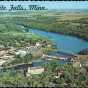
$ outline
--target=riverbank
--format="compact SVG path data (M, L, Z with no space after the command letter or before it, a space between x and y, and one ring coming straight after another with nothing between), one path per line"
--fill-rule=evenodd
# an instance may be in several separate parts
M79 52L83 49L87 48L88 46L88 42L76 37L75 37L64 35L59 34L50 32L43 31L41 30L28 28L29 32L31 32L40 36L46 37L47 38L52 41L52 42L56 44L57 50L63 52L73 54L71 53L76 54Z
M68 52L69 52L69 48L71 48L70 51L73 51L72 47L73 49L74 47L74 51L78 50L77 51L76 53L80 52L83 49L88 48L87 45L86 41L84 41L86 39L86 40L88 39L87 36L88 38L87 19L88 15L87 15L88 13L83 12L81 13L74 12L72 13L68 13L70 14L63 12L64 13L59 12L55 12L54 14L54 11L50 12L46 11L46 13L45 11L43 15L43 12L39 12L38 14L37 11L35 15L35 13L30 13L28 12L24 14L26 14L25 17L22 17L21 13L17 18L17 16L7 17L0 17L1 20L0 21L1 22L0 25L1 30L0 28L1 33L6 32L11 32L9 31L15 32L13 31L22 32L26 32L24 31L25 29L27 34L31 28L35 31L34 27L35 29L36 27L38 31L48 32L46 33L45 33L48 37L49 38L55 43L57 43L58 47L58 50L60 50L65 47L65 51ZM39 32L36 33L41 35L40 37L44 35ZM79 36L82 38L80 39L80 38L76 38L79 37ZM53 34L53 38L52 40L52 36ZM71 36L75 36L74 38ZM70 43L70 44L68 43L69 41ZM49 36L47 35L50 34ZM85 39L83 40L80 40L83 39ZM36 34L35 32L34 34ZM10 30L11 29L13 30ZM70 37L72 38L69 38ZM54 40L56 41L53 41Z
M79 13L74 11L73 13L69 13L63 12L64 13L58 12L53 12L55 11L50 12L46 11L48 12L43 13L45 14L39 13L35 15L31 14L33 15L28 19L28 17L23 18L22 24L27 27L33 28L49 32L53 32L59 34L74 36L75 36L84 40L88 41L88 13L86 12L81 12ZM20 19L19 17L18 19Z
M0 18L2 22L1 21L0 27L6 30L7 27L8 31L7 29L8 32L11 27L13 30L13 26L16 30L22 31L22 30L26 30L28 29L21 28L20 27L20 26L16 24L20 24L24 26L29 28L33 28L49 32L51 32L59 34L66 35L75 36L84 40L88 41L88 12L84 11L80 11L80 12L75 11L68 13L70 12L66 12L52 11L41 11L43 12L20 12L16 13L18 12L13 12L5 13L5 12L0 14ZM4 15L7 14L7 16L5 17L1 17ZM11 14L9 17L8 14ZM22 14L24 13L24 17ZM4 23L3 21L4 19ZM23 29L21 30L19 29ZM12 23L9 23L10 22Z

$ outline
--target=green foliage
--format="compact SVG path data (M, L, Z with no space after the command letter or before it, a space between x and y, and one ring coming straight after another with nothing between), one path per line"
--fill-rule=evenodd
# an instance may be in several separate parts
M45 11L47 12L38 12L37 14L37 11L35 16L35 12L33 13L34 12L29 13L31 12L22 12L24 13L20 12L12 13L2 13L5 14L13 14L11 15L15 14L18 15L18 13L19 13L20 16L18 18L17 16L13 17L8 17L0 18L0 32L4 32L15 31L19 32L19 31L23 32L25 30L28 32L28 29L26 28L27 29L23 28L26 27L32 28L36 28L42 30L53 32L64 34L69 35L76 36L86 40L88 40L88 14L87 12L83 12L77 13L78 12L69 13L65 13L64 11L64 13L52 11L52 12ZM25 17L22 16L23 13L25 14ZM25 26L23 27L21 26ZM43 15L44 14L46 15Z
M25 87L26 86L27 87L28 86L27 81L27 80L22 73L16 71L8 70L6 72L1 72L0 74L2 73L2 75L0 75L0 84L1 87Z
M40 36L32 35L28 33L26 33L30 30L23 28L26 27L33 28L38 28L38 29L47 31L59 33L69 35L80 37L83 39L88 40L88 16L85 15L80 15L77 13L73 13L70 15L69 15L66 13L65 12L63 16L63 13L55 12L47 12L45 16L41 15L44 13L35 13L38 15L32 15L31 18L29 13L28 12L27 17L6 17L0 18L0 45L4 45L6 47L12 46L17 48L22 47L29 43L31 44L35 44L37 40L44 40L44 38L40 38ZM68 87L66 88L75 87L88 87L88 70L87 70L84 68L73 68L73 66L72 65L64 64L66 65L61 65L57 63L59 61L55 60L53 60L43 66L47 69L44 73L37 75L31 75L31 77L26 78L23 74L23 73L13 70L9 70L4 72L0 72L0 87L29 87L27 86L34 87L48 87L52 86L57 87ZM33 60L34 59L31 54L28 54L24 57L22 57L16 56L16 58L11 64L23 63L27 63ZM63 70L64 72L64 76L56 78L55 76L56 76L57 69L59 70ZM47 52L51 50L51 47L45 47L45 52ZM85 51L83 51L83 53L87 52L87 50ZM18 13L16 12L15 14L19 14L19 11ZM14 13L7 13L9 14L13 14ZM86 14L88 15L88 13ZM23 27L21 26L25 26ZM25 30L27 31L24 31Z
M16 48L23 47L27 44L27 43L32 44L36 43L36 41L44 39L42 38L41 38L36 35L31 35L31 36L27 34L23 33L21 33L13 32L14 33L10 32L8 33L0 33L0 44L5 46L6 47L10 47L8 46L12 47L10 46L14 47L18 47Z
M18 63L27 63L33 60L33 58L32 54L27 54L23 57L16 56L16 58L12 63L12 64L15 63L15 64Z
M74 66L66 64L64 65L57 65L57 61L52 61L46 65L44 66L48 69L46 71L41 74L37 75L31 75L31 76L26 78L20 71L11 70L3 72L0 73L0 86L18 87L28 87L26 86L35 87L53 87L51 86L58 87L88 87L88 73L85 69L85 68L78 69L72 67ZM57 69L63 69L64 73L64 76L56 78L55 79L56 74L57 73L55 73Z
M39 13L39 15L35 15L35 17L32 16L29 20L28 17L20 18L22 17L18 18L17 16L17 19L15 18L17 20L19 19L20 20L22 24L20 25L23 25L27 27L41 29L39 30L43 30L51 32L59 33L69 35L76 36L86 40L88 40L88 23L87 25L88 21L88 16L84 16L88 14L88 13L84 13L84 14L83 16L81 12L80 14L73 12L75 13L68 15L70 14L64 13L64 16L62 13L60 14L56 14L61 12L55 12L49 13L50 12L46 13L47 14L43 16L42 13Z

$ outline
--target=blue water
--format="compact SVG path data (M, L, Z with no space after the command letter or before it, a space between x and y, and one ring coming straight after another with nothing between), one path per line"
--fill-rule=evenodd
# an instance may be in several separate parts
M57 46L58 51L63 52L69 53L73 53L73 54L77 53L83 49L84 49L88 48L88 42L79 38L65 35L58 34L49 32L47 32L35 29L29 29L29 32L33 32L31 33L37 34L41 36L49 38L52 42L54 42Z

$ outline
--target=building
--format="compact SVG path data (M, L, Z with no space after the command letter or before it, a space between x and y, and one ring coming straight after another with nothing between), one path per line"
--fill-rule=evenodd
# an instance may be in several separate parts
M36 75L36 74L40 74L44 72L44 68L42 67L29 67L27 72L27 76Z
M64 77L64 70L62 69L57 69L56 71L56 75L53 77L58 78Z
M24 63L18 64L6 67L4 68L3 66L3 70L13 69L14 70L22 72L24 75L25 76L29 76L33 74L42 74L40 73L44 72L44 68L42 67L37 66L39 67L32 67L32 62L28 63L30 64ZM3 61L3 63L4 63L4 62Z

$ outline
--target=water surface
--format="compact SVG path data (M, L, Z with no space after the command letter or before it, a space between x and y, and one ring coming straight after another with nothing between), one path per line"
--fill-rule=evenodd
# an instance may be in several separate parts
M58 51L63 52L69 53L73 53L74 54L79 52L83 49L84 49L88 48L88 42L79 38L65 35L58 34L49 32L43 31L36 29L29 29L29 32L31 32L41 36L46 37L56 44L57 46Z

